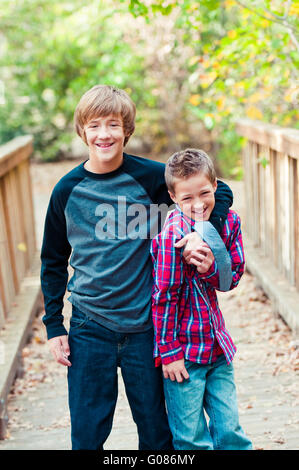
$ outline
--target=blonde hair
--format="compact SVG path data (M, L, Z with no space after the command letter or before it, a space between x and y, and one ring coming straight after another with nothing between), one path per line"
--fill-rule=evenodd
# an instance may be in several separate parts
M216 182L216 172L212 161L208 155L202 150L189 148L175 153L167 160L165 171L165 179L167 187L173 193L175 193L174 188L176 178L185 179L197 173L202 172L204 173L212 184Z
M126 144L133 133L135 129L135 124L136 106L129 96L125 91L109 85L96 85L83 94L76 108L74 115L74 123L77 134L81 137L84 142L87 143L84 127L92 118L105 117L111 114L114 115L120 115L122 118L125 135L124 146Z

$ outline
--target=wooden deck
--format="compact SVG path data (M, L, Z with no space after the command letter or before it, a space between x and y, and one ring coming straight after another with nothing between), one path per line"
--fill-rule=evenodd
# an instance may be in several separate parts
M298 344L293 338L289 329L280 318L276 318L271 311L271 305L260 290L255 288L253 279L250 275L245 274L238 288L233 292L221 295L221 303L228 327L234 339L238 349L235 360L235 373L238 395L240 418L242 426L253 442L255 449L299 449L299 400L298 391L299 379ZM27 449L71 449L70 430L67 395L66 369L53 361L45 343L44 331L39 317L35 320L33 341L23 350L25 370L25 377L17 379L13 393L9 396L8 405L9 420L8 439L0 442L0 450ZM112 432L105 446L106 450L135 450L138 446L136 427L133 421L125 394L122 379L119 375L119 395ZM65 315L69 316L70 308L66 303Z
M238 349L234 363L238 395L241 424L253 442L255 449L299 449L299 344L284 321L272 313L270 303L261 291L255 287L253 277L247 273L243 277L238 288L231 292L221 294L220 301L227 325L234 339ZM41 317L37 317L34 322L32 342L23 349L25 375L17 380L8 401L9 422L7 439L0 442L0 450L25 449L70 449L70 431L67 396L66 369L54 362L47 348L44 328L41 323ZM36 165L32 169L34 196L37 225L37 237L40 244L44 212L47 204L49 192L57 179L77 163L70 162L43 167ZM119 380L120 390L112 432L105 446L107 450L130 450L137 449L137 435L125 395L121 376ZM230 183L235 194L235 208L242 216L243 206L242 183ZM70 313L70 304L66 301L64 313L67 319ZM48 177L48 190L42 187Z

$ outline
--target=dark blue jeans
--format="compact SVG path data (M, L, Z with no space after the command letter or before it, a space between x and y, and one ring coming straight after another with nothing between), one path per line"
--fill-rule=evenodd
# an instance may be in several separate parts
M153 353L153 330L140 333L116 333L100 325L73 307L69 333L70 361L73 365L68 368L69 403L72 431L72 450L83 449L103 450L103 446L111 431L114 412L118 394L117 375L117 367L120 367L128 399L134 420L137 426L139 441L139 449L152 450L172 449L172 437L169 429L164 399L161 369L154 366Z

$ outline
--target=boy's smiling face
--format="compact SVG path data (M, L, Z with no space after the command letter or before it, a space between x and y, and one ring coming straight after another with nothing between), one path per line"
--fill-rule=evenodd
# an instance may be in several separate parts
M113 114L107 116L94 118L89 121L84 127L87 143L89 147L89 153L90 159L99 160L104 163L108 164L122 159L124 144L124 140L126 136L124 130L122 117L119 115L111 115Z
M183 213L192 219L197 221L208 220L215 205L215 198L214 194L217 188L217 180L213 184L202 171L185 178L175 178L174 183L174 189L175 193L169 192L172 199L176 204L178 204Z

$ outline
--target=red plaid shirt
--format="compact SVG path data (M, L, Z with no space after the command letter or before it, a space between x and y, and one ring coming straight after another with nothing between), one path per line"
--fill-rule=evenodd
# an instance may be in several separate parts
M176 209L170 215L166 221L162 231L152 240L151 253L154 266L153 272L154 282L152 296L152 310L155 335L155 343L154 354L156 366L173 362L182 358L202 364L207 364L215 361L218 355L224 353L228 364L233 360L236 348L225 326L224 320L217 301L216 289L219 289L219 275L216 260L205 274L199 274L195 266L187 264L182 256L183 248L179 249L173 246L176 242L192 231L195 222L184 215L181 211ZM222 232L221 237L230 256L232 265L232 281L230 289L236 287L244 271L245 264L242 240L240 217L234 211L230 210Z

